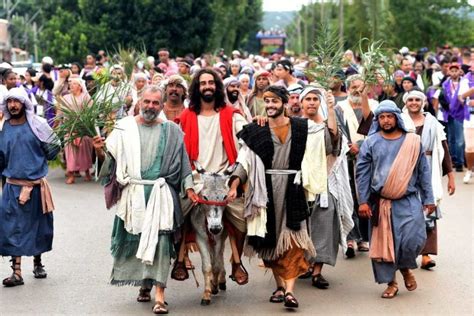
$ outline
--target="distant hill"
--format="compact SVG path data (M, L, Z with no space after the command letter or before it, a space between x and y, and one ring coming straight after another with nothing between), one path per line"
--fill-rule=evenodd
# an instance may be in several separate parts
M278 29L284 30L287 25L291 24L296 13L296 11L267 11L263 13L263 17L261 25L263 29L268 30L273 27L273 28Z

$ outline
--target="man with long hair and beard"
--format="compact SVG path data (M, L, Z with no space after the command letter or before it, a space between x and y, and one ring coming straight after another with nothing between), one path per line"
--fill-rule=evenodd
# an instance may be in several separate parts
M222 173L236 162L238 145L237 134L247 122L240 111L232 106L227 104L223 82L215 71L210 69L202 69L195 74L191 83L189 92L190 100L189 108L185 109L179 117L179 122L185 134L184 140L189 158L192 165L196 162L207 172ZM236 228L231 230L229 236L234 247L238 251L237 257L241 259L247 226L244 217L243 199L239 198L227 204L224 212L226 219ZM189 277L184 264L184 247L182 243L179 256L175 263L172 273L172 278L183 281ZM240 260L236 263L233 258L231 279L241 285L248 283L248 275ZM195 205L191 205L188 200L183 200L183 211L186 216ZM203 187L198 176L195 176L195 190L198 194Z
M304 253L315 256L315 250L308 233L306 221L309 215L305 192L309 201L314 201L316 195L327 191L327 178L324 136L324 127L308 120L284 116L284 110L289 98L286 88L279 86L269 86L263 94L268 120L263 127L254 122L246 126L238 136L244 143L239 152L238 160L239 164L231 177L228 197L231 201L237 197L237 187L244 182L248 189L245 195L246 214L248 222L248 251L257 253L263 260L266 267L272 269L276 284L276 288L269 300L273 303L283 303L286 308L296 308L300 305L294 294L295 282L298 277L307 272L309 266Z

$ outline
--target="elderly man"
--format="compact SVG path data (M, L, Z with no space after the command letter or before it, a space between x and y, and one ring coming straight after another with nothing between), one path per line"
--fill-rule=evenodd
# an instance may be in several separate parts
M163 109L160 113L160 118L169 120L173 121L180 116L183 111L186 107L184 103L187 97L188 87L187 83L181 76L177 75L172 75L166 80L164 85L165 95L165 101Z
M33 106L23 88L13 88L5 95L5 102L0 109L4 116L0 125L0 171L6 179L3 190L2 201L0 205L0 256L11 256L13 275L3 280L4 287L12 287L24 284L21 271L21 256L34 256L34 268L33 273L35 278L46 278L47 274L41 260L41 254L52 250L53 232L53 217L52 212L54 207L49 186L46 180L48 169L47 160L53 160L59 151L59 144L55 135L46 120L35 115Z
M228 101L235 109L239 110L241 114L243 114L247 121L249 122L252 120L252 116L246 104L243 96L240 90L240 85L241 85L240 81L236 78L231 76L227 78L223 81L226 95Z
M152 287L156 286L154 313L163 314L169 312L165 305L164 292L169 274L171 259L174 255L174 234L183 222L179 198L185 191L189 199L196 199L192 186L191 168L184 145L182 132L174 122L161 120L158 113L163 109L162 92L158 86L151 85L146 87L139 102L140 114L134 117L130 116L120 120L106 141L107 157L104 166L105 170L111 170L106 188L106 201L109 207L115 202L118 206L113 228L111 249L114 260L110 284L141 286L137 300L141 302L151 301L150 292ZM104 158L103 141L100 137L95 137L94 143L98 156ZM109 194L113 186L122 188L119 196Z
M266 88L270 85L270 80L271 74L265 70L261 70L256 72L253 76L254 80L254 85L252 90L247 100L247 105L250 111L252 116L254 117L258 115L263 116L265 115L265 107L263 99L263 93Z
M369 238L368 231L368 221L365 219L359 219L357 212L357 198L355 186L355 165L359 151L359 149L365 138L359 128L363 123L371 120L373 115L370 109L374 109L378 103L374 100L368 98L367 91L364 85L363 76L355 74L348 77L346 81L346 86L348 90L348 96L346 100L338 102L335 108L338 120L342 130L349 142L349 150L348 160L351 189L355 206L353 215L354 227L348 236L346 255L349 259L355 257L355 247L357 242L358 251L368 251L368 242Z
M425 244L426 234L424 216L423 211L430 215L435 209L431 179L431 171L418 135L408 132L401 116L401 112L393 101L385 100L374 110L375 118L368 137L363 144L357 160L357 185L359 208L359 217L371 219L371 239L369 255L372 260L375 279L377 283L389 283L381 298L392 298L399 292L395 274L398 269L402 273L406 289L411 292L417 288L415 277L411 270L417 267L416 259Z
M433 193L435 203L437 207L435 212L425 218L426 226L427 240L422 252L422 257L421 268L428 270L436 265L435 261L431 259L429 255L437 255L437 221L441 216L439 205L443 196L442 183L442 176L448 174L448 191L449 195L454 194L455 188L455 179L450 155L443 126L439 123L437 119L429 113L423 111L424 105L426 101L426 95L422 92L417 90L413 90L406 93L403 98L409 117L413 122L417 133L421 138L423 150L425 153L431 168Z

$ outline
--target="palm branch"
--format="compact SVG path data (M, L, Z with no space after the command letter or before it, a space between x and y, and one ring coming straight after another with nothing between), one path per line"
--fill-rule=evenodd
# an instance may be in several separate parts
M330 31L326 24L320 24L320 32L312 46L313 50L310 55L310 64L306 72L308 76L313 78L313 80L326 89L329 88L331 80L335 77L338 71L342 69L343 61L343 50L339 41L338 34L334 31Z

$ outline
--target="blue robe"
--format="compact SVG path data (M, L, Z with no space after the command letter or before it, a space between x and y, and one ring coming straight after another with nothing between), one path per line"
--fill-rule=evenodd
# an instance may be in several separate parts
M53 213L43 214L41 199L40 186L35 186L31 193L31 199L23 205L19 205L18 198L21 190L20 186L5 183L3 188L3 192L0 207L0 256L34 256L51 250L53 237ZM0 172L7 178L27 180L36 180L45 177L48 172L47 160L53 160L59 151L59 146L51 146L42 142L35 136L27 122L20 125L11 125L7 120L0 134Z
M407 268L412 269L417 268L416 258L420 254L426 240L426 234L423 210L423 205L434 204L431 182L431 170L421 146L420 147L420 154L404 197L398 200L392 200L392 207L391 216L395 250L395 263L380 262L372 261L375 280L379 283L388 283L394 279L396 270ZM380 193L385 183L392 165L405 138L405 133L399 139L387 140L377 133L371 136L363 143L358 157L356 175L357 186L359 198L359 204L369 203L369 196L373 193Z

